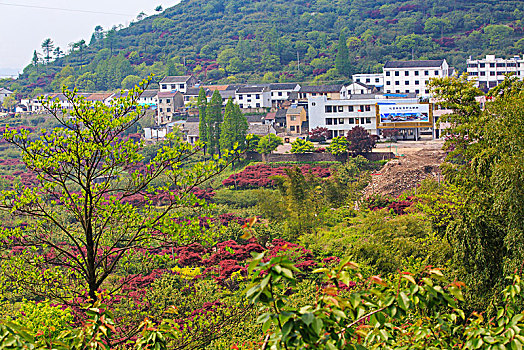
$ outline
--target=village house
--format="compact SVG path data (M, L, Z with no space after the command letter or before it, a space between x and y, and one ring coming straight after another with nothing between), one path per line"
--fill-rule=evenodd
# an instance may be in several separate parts
M373 93L374 88L373 86L369 86L363 83L357 82L353 82L353 83L346 86L343 86L341 90L341 98L344 99L348 97L350 95L356 95L369 94Z
M269 108L272 106L271 101L271 94L269 88L264 86L249 86L247 87L241 87L236 90L235 95L235 100L234 102L238 104L241 109L248 109Z
M293 134L301 134L305 132L303 125L307 120L307 113L304 107L300 106L293 106L287 110L286 117L286 132Z
M311 97L325 96L329 99L335 99L337 100L341 98L341 93L343 86L342 84L336 84L334 85L305 86L301 87L298 92L298 96L299 100L307 103L307 100Z
M158 105L158 90L146 90L144 91L143 91L138 100L138 104L142 106L151 107L157 107Z
M268 85L271 93L271 102L273 107L281 107L284 102L288 100L289 97L292 92L298 92L302 86L296 83L274 83Z
M188 88L194 87L197 83L197 79L193 76L167 76L161 80L159 84L160 88L160 92L168 92L177 91L183 94L186 93Z
M182 94L178 91L173 91L171 92L159 92L158 95L157 124L160 125L172 121L173 117L177 113L180 108L184 106L184 99Z
M13 92L4 88L0 88L0 105L4 100L4 99L12 94L13 94Z
M352 81L356 83L362 83L368 86L372 86L380 90L384 85L384 77L383 73L361 73L357 74L353 74L352 77Z

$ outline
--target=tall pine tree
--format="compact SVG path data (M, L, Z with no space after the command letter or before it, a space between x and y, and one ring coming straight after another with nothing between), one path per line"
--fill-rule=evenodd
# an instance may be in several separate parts
M199 94L198 96L197 103L199 114L199 140L206 144L208 140L207 137L207 131L208 127L206 119L207 97L204 88L200 88Z
M210 154L216 154L220 152L220 147L219 143L220 137L220 125L222 121L222 99L217 89L213 94L210 102L207 106L206 111L207 135L207 139L208 149Z
M351 76L351 64L349 58L349 51L347 45L347 39L344 33L341 33L339 39L337 50L337 54L335 62L335 66L338 72L342 75L349 77Z
M249 125L247 119L242 112L238 104L234 104L234 109L233 113L234 117L235 129L236 143L237 141L240 148L244 149L245 147L247 132Z
M231 98L229 98L225 107L225 110L223 122L221 126L220 140L219 144L222 151L227 150L232 150L237 140L236 130L235 109L233 102Z

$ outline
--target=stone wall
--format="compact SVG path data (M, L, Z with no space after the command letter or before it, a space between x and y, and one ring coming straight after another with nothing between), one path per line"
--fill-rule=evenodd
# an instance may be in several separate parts
M246 159L256 161L279 162L317 162L334 161L345 162L348 156L346 155L335 156L329 153L323 153L285 154L268 154L265 158L260 154L256 152L246 152ZM377 161L387 159L391 159L395 157L394 153L390 152L371 152L362 155L367 159L371 161Z

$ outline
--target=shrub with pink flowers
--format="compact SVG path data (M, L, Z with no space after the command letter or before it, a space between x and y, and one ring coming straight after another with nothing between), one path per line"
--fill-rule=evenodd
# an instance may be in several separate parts
M275 167L265 164L257 164L248 166L240 172L230 176L222 182L223 185L229 187L233 187L237 189L247 189L265 187L271 187L275 185L271 177L279 175L282 176L286 175L285 170L293 166L281 166ZM315 176L322 178L326 178L332 175L329 167L317 166L312 166L308 164L299 166L303 174L311 173Z

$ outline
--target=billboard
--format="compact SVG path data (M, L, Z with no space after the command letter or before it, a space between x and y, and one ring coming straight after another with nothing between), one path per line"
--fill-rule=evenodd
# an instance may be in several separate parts
M433 119L432 106L427 103L422 103L420 104L390 104L384 105L378 104L376 110L377 112L378 128L405 128L428 127L433 127Z

